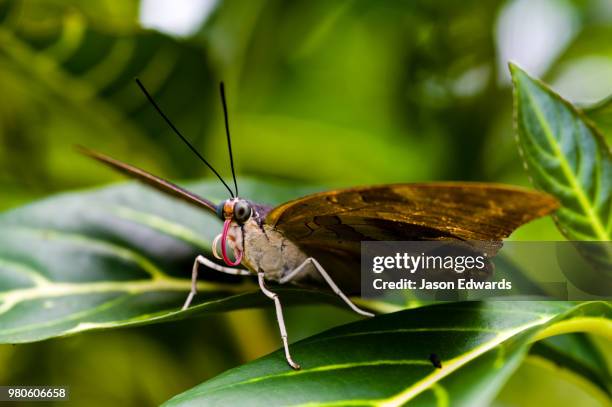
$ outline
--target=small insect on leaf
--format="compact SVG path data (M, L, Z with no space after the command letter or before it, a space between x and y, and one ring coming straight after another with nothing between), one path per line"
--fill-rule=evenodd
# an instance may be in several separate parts
M432 363L433 366L441 370L442 366L441 360L437 354L433 353L431 353L429 357L429 359Z

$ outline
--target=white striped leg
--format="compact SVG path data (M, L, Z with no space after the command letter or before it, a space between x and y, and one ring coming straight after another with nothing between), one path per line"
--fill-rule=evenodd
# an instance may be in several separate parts
M236 275L248 275L251 273L247 270L241 269L235 269L222 266L217 264L203 256L199 255L195 260L193 265L192 272L191 290L183 306L182 310L186 310L190 305L194 297L197 293L197 281L199 265L203 265L210 268L227 274Z
M284 321L281 304L277 294L273 292L266 288L264 278L264 273L260 272L259 271L258 276L259 285L262 292L269 298L273 300L275 304L277 320L284 348L286 360L287 362L293 369L298 370L300 369L300 365L293 361L290 354L288 342L287 338L287 334Z
M299 266L280 279L279 283L284 284L292 280L297 275L305 270L307 264L311 263L320 274L323 277L334 293L338 295L352 310L361 315L371 317L375 315L371 313L363 310L356 306L340 289L333 280L316 259L309 257Z

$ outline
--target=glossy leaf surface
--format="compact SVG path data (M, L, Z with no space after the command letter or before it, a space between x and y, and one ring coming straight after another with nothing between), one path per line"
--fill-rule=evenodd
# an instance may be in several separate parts
M451 405L488 405L502 385L518 366L533 340L570 331L593 330L608 336L612 336L611 309L608 303L594 302L573 306L567 303L505 302L480 303L479 302L441 304L397 312L342 326L292 345L293 357L302 363L302 371L293 371L287 366L280 351L229 371L167 401L166 406L236 405L247 399L252 406L301 406L305 405L398 406L408 403L412 406ZM432 354L441 362L441 368L435 367L430 359Z
M194 308L184 312L178 311L190 288L191 266L196 255L209 253L211 239L220 232L220 222L203 211L136 184L128 184L99 190L60 195L0 215L0 343L29 342L89 330L155 322L192 316L200 312L226 310L269 304L249 278L235 278L211 271L202 273ZM242 182L244 194L266 202L281 200L305 192L297 188L258 182ZM278 292L289 291L283 298L286 303L319 300L336 301L331 295L284 288ZM189 188L216 201L225 198L218 184L200 183Z
M519 146L524 163L535 185L558 198L563 207L556 212L558 225L569 240L611 240L612 218L612 156L609 147L599 132L583 114L540 82L530 77L518 67L511 65L514 87L515 116Z

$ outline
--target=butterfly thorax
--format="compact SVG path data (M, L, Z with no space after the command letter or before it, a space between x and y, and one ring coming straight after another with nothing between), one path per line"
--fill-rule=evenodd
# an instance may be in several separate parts
M242 265L254 273L264 272L267 280L277 281L287 273L298 267L307 259L307 255L296 245L280 232L264 222L259 217L255 215L242 225L233 223L228 236L228 244L243 251Z

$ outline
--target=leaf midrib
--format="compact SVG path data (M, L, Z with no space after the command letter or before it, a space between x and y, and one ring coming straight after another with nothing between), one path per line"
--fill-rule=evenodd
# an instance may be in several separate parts
M181 291L188 292L191 287L191 280L165 277L146 280L124 281L107 281L83 283L54 283L22 289L14 290L4 293L0 293L0 314L6 312L21 302L45 298L53 298L72 295L78 295L95 293L122 292L132 294L139 294L147 292L164 291ZM247 285L252 286L246 283L239 284L200 282L197 285L198 290L202 292L221 291L235 293L244 293Z

